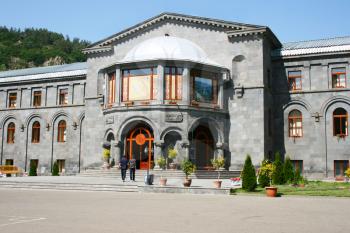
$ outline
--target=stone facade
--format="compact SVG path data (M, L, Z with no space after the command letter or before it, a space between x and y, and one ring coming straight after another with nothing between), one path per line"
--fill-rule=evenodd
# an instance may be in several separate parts
M347 83L349 79L349 51L285 55L283 47L273 33L266 27L169 13L165 13L93 44L84 50L88 57L84 74L62 73L48 71L28 79L26 75L0 73L2 79L0 83L1 125L1 163L5 164L7 159L13 159L15 164L27 170L31 159L39 159L39 167L50 171L53 163L58 159L65 160L65 173L75 173L84 169L102 167L102 143L110 141L112 158L118 163L121 155L130 153L127 141L132 130L141 126L152 132L152 146L139 152L152 154L152 161L167 153L170 139L175 141L171 143L179 153L176 163L187 157L205 169L205 162L219 155L225 156L228 170L241 170L246 155L250 154L256 167L262 160L278 151L294 160L303 160L303 173L316 177L334 176L334 160L349 160L349 137L335 137L333 133L333 112L338 106L350 111L349 88L332 89L332 68L346 67ZM151 99L140 101L123 101L123 70L154 67L157 77L152 90L156 90ZM192 70L216 73L217 101L208 103L194 101ZM165 69L170 66L182 67L181 99L170 101L165 99ZM289 137L288 114L295 108L302 113L303 137ZM302 90L289 91L288 71L301 70L302 78ZM67 122L66 143L57 142L58 123L62 118ZM31 128L34 121L40 121L40 143L31 143ZM108 103L110 86L108 79L110 73L115 73L115 102ZM42 89L42 107L32 107L33 89ZM7 143L7 129L10 122L16 123L15 144ZM63 106L58 103L60 87L68 87L68 104ZM9 108L9 93L13 91L17 92L17 108ZM173 47L164 46L164 54L148 53L153 43L159 43L153 51L166 44ZM198 152L203 141L209 141L210 147L203 146L206 158ZM199 129L207 131L207 139L199 139ZM150 57L140 59L146 52Z

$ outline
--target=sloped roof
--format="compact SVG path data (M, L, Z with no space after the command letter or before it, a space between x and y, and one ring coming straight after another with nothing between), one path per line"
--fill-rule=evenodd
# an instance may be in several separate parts
M314 40L303 41L283 43L282 48L277 50L273 51L272 56L287 56L302 55L313 54L324 53L339 52L343 52L350 51L350 36L343 36L345 37L340 37L320 39Z
M94 50L103 48L104 50L108 49L107 45L109 45L114 41L127 36L133 33L150 26L161 21L168 19L177 20L186 22L190 22L200 24L219 27L224 28L228 30L232 30L253 29L261 28L264 26L257 25L240 23L202 17L181 14L175 13L165 12L161 14L146 20L140 23L126 29L113 35L92 44L83 50L86 54Z

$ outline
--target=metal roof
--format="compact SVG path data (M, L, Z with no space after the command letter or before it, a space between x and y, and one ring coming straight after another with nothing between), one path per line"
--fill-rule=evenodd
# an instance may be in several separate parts
M327 47L335 46L350 45L350 36L344 36L346 37L341 37L322 39L305 41L293 42L283 43L281 51L287 50L298 49L314 48Z
M75 63L59 65L43 67L39 67L23 69L13 70L6 71L0 72L0 78L5 78L21 76L26 76L42 74L55 73L60 73L70 71L82 70L86 70L87 68L87 63L85 62L78 62L80 63Z

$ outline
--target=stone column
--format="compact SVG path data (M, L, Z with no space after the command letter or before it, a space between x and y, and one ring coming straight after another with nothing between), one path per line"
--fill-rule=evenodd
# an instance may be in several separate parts
M158 103L163 104L164 102L164 65L163 63L159 63L157 69L157 77L158 75L157 82L157 96L154 96L154 99L156 99Z
M187 67L185 67L183 73L182 92L182 97L184 104L189 105L190 105L190 94L191 90L190 85L190 69Z
M115 161L115 167L119 165L121 154L121 142L119 141L112 141L111 144L111 152L112 154L112 149L113 147L114 154L111 155L114 155Z
M119 106L121 101L121 89L122 91L121 84L122 86L121 77L121 72L120 68L118 68L116 69L115 78L115 105Z
M184 159L189 159L190 157L190 145L189 141L182 141L181 145L185 152L184 157Z
M217 103L220 109L222 109L224 105L223 106L224 101L223 88L223 77L221 77L223 76L219 77L218 84L218 103Z
M154 162L155 164L154 168L155 170L159 170L161 168L156 163L157 159L161 157L162 155L162 150L164 143L164 141L162 140L158 140L160 141L155 141L154 144Z

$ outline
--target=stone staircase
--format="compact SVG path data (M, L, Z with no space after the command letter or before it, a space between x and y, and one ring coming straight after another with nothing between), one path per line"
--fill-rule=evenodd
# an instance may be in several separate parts
M76 175L78 176L85 177L94 177L115 178L120 178L121 174L119 169L115 168L109 169L88 169ZM184 173L180 170L162 170L164 171L156 170L150 170L149 173L154 175L156 180L161 176L174 179L181 179L185 178ZM217 179L218 174L217 171L199 170L195 172L197 173L191 175L190 178L195 179ZM227 179L240 176L241 171L237 170L238 171L229 171L225 170L220 172L220 179ZM145 175L147 174L147 170L136 170L136 174L135 176L136 180L143 180ZM127 172L127 176L129 176L129 172Z

